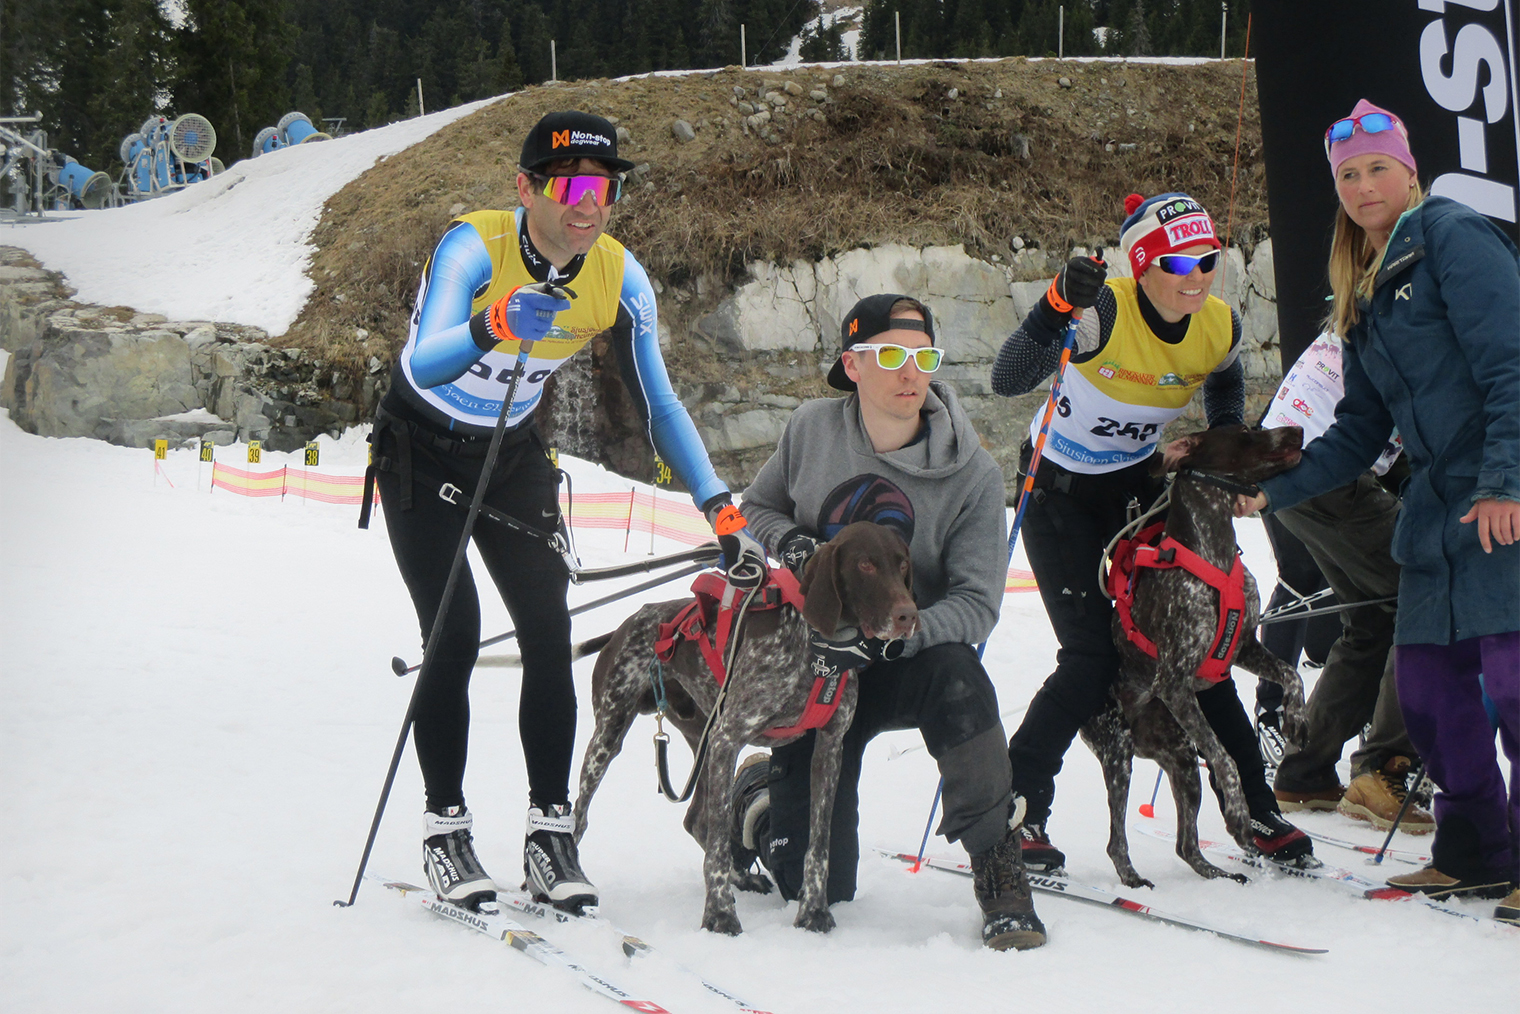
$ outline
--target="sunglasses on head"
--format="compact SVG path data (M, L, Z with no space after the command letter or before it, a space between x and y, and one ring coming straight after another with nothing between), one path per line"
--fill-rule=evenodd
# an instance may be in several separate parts
M1205 274L1215 270L1219 255L1218 250L1198 257L1177 254L1166 254L1158 256L1155 261L1163 272L1174 275L1183 276L1190 274L1195 267Z
M1384 132L1395 128L1397 122L1389 114L1377 112L1342 119L1332 123L1326 132L1324 143L1325 151L1328 156L1332 143L1350 139L1357 129L1369 134Z
M858 344L851 347L848 351L857 352L871 351L875 354L877 365L884 369L895 370L902 368L911 355L919 371L925 373L934 373L942 363L943 350L935 347L909 348L900 345L883 343L884 344Z
M546 176L533 174L538 187L538 192L559 203L572 207L579 204L586 195L590 194L598 206L609 206L621 198L622 182L620 178L594 175Z

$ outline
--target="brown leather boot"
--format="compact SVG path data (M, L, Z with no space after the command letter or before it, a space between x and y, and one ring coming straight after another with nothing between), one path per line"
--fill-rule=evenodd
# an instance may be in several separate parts
M982 935L984 945L996 950L1029 949L1041 946L1046 942L1045 928L1035 912L1021 857L1021 838L1011 828L994 847L970 858L974 879L974 891L984 916Z
M1391 877L1385 881L1389 886L1413 893L1421 893L1433 899L1453 897L1469 897L1493 899L1503 898L1514 890L1514 886L1505 875L1480 876L1461 879L1444 874L1431 865L1415 872Z
M1412 765L1408 757L1394 755L1377 771L1359 775L1352 780L1336 809L1343 815L1368 822L1380 830L1390 830L1407 794L1406 781ZM1435 830L1435 821L1430 812L1411 802L1399 824L1401 830L1414 835L1428 834Z

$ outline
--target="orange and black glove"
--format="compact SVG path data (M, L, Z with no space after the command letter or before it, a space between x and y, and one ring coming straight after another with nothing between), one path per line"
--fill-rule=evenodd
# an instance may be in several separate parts
M708 507L707 517L718 539L722 555L721 565L725 570L728 583L737 588L748 589L757 587L765 581L768 571L764 547L749 533L745 519L739 509L730 502L721 501Z

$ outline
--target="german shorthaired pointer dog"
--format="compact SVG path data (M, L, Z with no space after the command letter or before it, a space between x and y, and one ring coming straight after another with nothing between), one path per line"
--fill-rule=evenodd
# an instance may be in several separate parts
M801 614L789 606L747 614L721 714L711 733L704 764L684 824L704 850L705 907L702 928L732 935L740 933L732 886L767 893L772 886L762 873L735 871L731 848L732 810L731 790L739 750L746 745L777 745L794 740L768 737L765 731L798 725L814 683L808 626L831 636L841 627L857 627L865 636L891 639L909 636L917 625L908 548L894 529L864 521L846 526L810 559L799 583L805 601ZM583 762L575 812L577 841L585 833L590 803L611 761L619 752L635 716L657 711L650 673L658 629L687 605L689 599L646 605L624 622L601 651L594 668L592 696L596 726ZM811 768L811 830L796 926L825 933L835 925L826 903L829 832L843 738L855 713L858 686L852 677L846 681L836 713L818 732ZM695 644L683 640L662 670L669 718L695 750L720 688Z
M1116 611L1112 632L1123 661L1121 676L1111 692L1109 707L1082 728L1083 737L1100 761L1107 785L1111 819L1108 853L1122 882L1129 887L1154 886L1134 869L1129 856L1125 824L1133 755L1157 761L1168 776L1177 808L1177 854L1203 878L1231 876L1205 859L1198 845L1197 822L1201 791L1197 760L1200 754L1207 760L1224 796L1223 814L1231 835L1246 850L1255 854L1248 809L1237 768L1215 735L1195 697L1213 683L1197 674L1210 654L1226 679L1230 663L1284 686L1284 734L1299 747L1306 737L1303 688L1297 671L1265 650L1254 636L1260 613L1256 582L1243 567L1243 615L1235 614L1240 637L1231 650L1227 634L1216 639L1223 626L1220 592L1179 565L1173 569L1136 568L1131 609L1134 628L1154 642L1155 657L1135 645ZM1291 427L1268 430L1234 425L1187 436L1189 450L1179 464L1163 533L1214 567L1230 573L1237 558L1232 509L1235 493L1209 481L1210 476L1245 486L1295 466L1301 454L1302 430Z

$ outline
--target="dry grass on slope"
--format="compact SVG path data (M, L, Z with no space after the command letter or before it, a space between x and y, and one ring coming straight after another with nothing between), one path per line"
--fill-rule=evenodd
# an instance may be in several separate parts
M616 208L611 229L668 289L661 312L681 326L714 305L754 260L814 259L860 245L962 243L976 256L1005 255L1013 235L1063 253L1073 244L1115 244L1125 194L1185 190L1201 200L1224 226L1229 207L1242 69L1239 61L1191 66L1011 60L898 67L884 64L770 73L732 68L701 75L581 82L533 88L479 111L374 167L330 199L314 238L318 249L311 271L318 287L284 342L310 349L352 376L374 359L387 366L402 343L420 268L451 216L470 209L515 206L514 166L524 133L544 112L575 107L614 117L633 135L622 154L650 168L634 176L629 197ZM1253 70L1248 68L1234 217L1236 238L1251 245L1267 221ZM777 144L743 131L733 88L743 86L748 100L789 80L802 86L787 108L821 110L823 121L789 115ZM670 131L677 117L696 126L696 140L680 145Z

